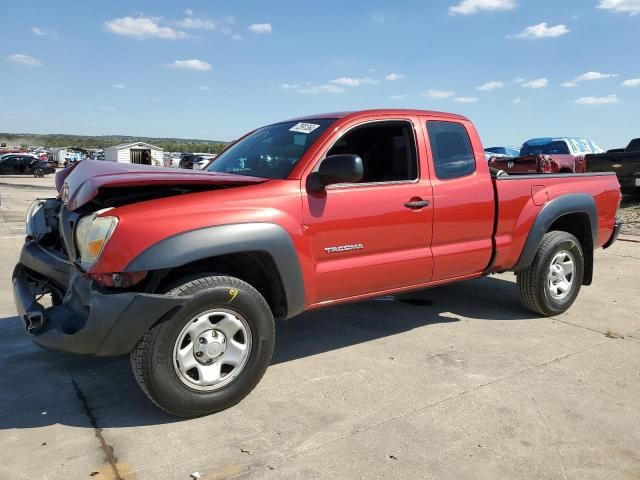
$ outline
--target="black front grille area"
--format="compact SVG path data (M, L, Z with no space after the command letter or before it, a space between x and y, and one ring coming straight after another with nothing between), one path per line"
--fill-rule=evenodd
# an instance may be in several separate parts
M68 209L64 206L61 206L59 214L59 231L61 242L69 258L74 263L77 257L74 245L74 240L73 238L75 225L79 218L78 214Z

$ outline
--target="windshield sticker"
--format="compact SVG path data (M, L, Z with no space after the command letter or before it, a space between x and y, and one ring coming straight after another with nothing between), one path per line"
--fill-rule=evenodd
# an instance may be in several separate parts
M319 127L321 126L317 124L307 123L305 123L301 122L292 127L292 128L288 131L308 134L312 132Z

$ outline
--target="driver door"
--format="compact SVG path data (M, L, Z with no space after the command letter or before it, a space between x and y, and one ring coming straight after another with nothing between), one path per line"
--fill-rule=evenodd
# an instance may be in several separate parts
M16 169L15 167L16 161L15 157L7 157L0 162L0 173L5 174L11 175L16 173Z
M311 248L315 282L308 290L310 303L322 303L426 283L431 279L433 264L430 246L432 223L432 190L422 153L417 147L414 122L409 118L390 121L357 122L346 126L346 133L338 133L319 159L336 154L358 154L362 159L366 177L359 183L329 185L320 193L303 192L303 228Z

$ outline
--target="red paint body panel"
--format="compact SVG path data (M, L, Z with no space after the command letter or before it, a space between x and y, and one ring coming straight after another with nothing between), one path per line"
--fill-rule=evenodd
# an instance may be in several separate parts
M492 271L508 270L516 264L533 222L546 201L568 193L588 193L596 200L599 224L598 247L606 242L612 232L619 199L619 188L615 176L520 177L510 180L492 180L477 132L469 120L461 116L420 110L370 110L361 112L328 114L323 117L338 119L310 147L285 180L270 180L232 175L209 173L84 161L59 178L68 187L69 207L74 208L92 199L99 189L134 185L211 184L212 190L139 202L115 208L104 214L119 217L119 223L98 261L91 269L92 273L120 272L147 248L168 237L192 230L212 226L252 222L267 222L279 225L289 233L296 249L304 280L308 308L471 278L483 275L494 257ZM323 193L308 193L305 187L307 178L334 142L352 126L382 120L402 120L412 123L418 152L419 178L414 181L329 186ZM436 178L426 127L427 120L443 120L461 123L467 128L476 160L476 172L469 176L447 180ZM430 201L428 206L415 210L405 208L404 203L418 198ZM326 247L361 244L363 248L328 254Z
M524 188L528 182L521 182L528 177L520 177L516 180L497 180L496 185L499 202L499 214L495 238L496 244L496 255L493 267L494 271L509 270L517 262L532 225L542 207L535 204L531 191ZM620 197L619 185L615 176L587 176L573 175L565 178L561 176L538 177L528 181L538 186L543 186L550 201L564 194L577 193L586 193L594 196L598 217L598 238L596 247L602 246L610 236L613 230Z
M228 187L262 183L268 179L236 175L205 172L198 170L185 170L172 168L156 167L150 168L146 165L89 160L83 160L72 167L72 169L61 176L69 189L69 197L66 203L70 209L75 210L93 199L101 188L116 188L161 185L201 185L224 186Z

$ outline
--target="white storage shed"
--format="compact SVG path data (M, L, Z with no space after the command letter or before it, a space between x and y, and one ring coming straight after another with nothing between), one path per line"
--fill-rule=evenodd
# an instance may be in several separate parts
M163 149L147 143L141 142L134 142L117 145L104 149L104 160L125 163L156 165L163 166Z

